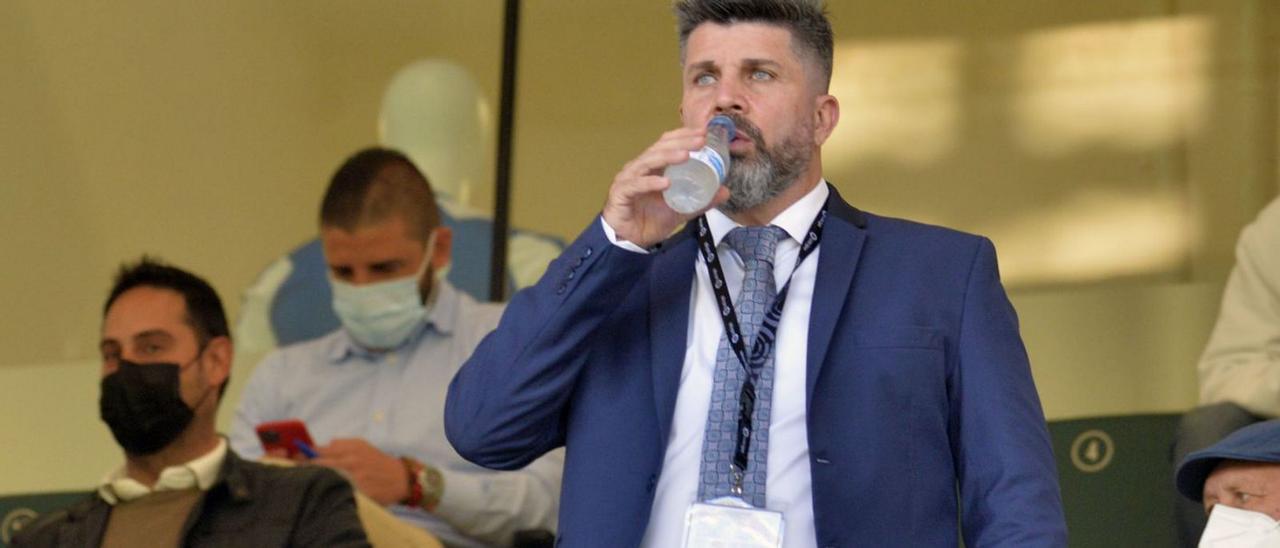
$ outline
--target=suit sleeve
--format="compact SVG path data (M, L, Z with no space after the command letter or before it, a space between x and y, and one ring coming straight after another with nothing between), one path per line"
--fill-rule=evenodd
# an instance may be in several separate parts
M965 543L969 546L1066 547L1066 530L1052 447L1027 356L1019 334L1016 314L1000 282L993 244L984 237L976 250L965 294L957 351L957 378L951 386L952 440L959 482Z
M1244 229L1237 244L1235 265L1225 287L1218 318L1198 366L1201 406L1222 402L1233 402L1258 415L1268 417L1280 417L1280 199L1266 208L1256 221Z
M451 382L445 407L445 435L461 456L481 466L508 470L521 468L546 452L564 444L563 420L579 373L587 363L589 347L602 324L640 278L650 262L650 256L626 250L609 242L597 218L549 267L538 283L517 293L509 303L496 330L487 336Z
M315 467L315 476L302 500L304 505L295 528L296 534L291 545L307 547L338 547L361 548L370 546L358 514L353 490L349 482L330 469Z

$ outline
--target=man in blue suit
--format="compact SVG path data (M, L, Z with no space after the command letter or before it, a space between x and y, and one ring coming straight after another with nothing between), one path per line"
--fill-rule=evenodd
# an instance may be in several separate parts
M495 332L489 335L452 381L446 405L446 434L461 455L484 466L515 470L561 444L567 447L558 533L563 546L680 546L685 539L738 539L742 529L713 529L707 515L764 533L767 546L956 546L1001 546L1066 546L1066 534L1051 446L1013 310L1000 283L993 245L985 238L866 213L848 205L822 177L821 148L840 117L837 99L827 93L832 67L832 34L821 5L805 0L680 0L676 6L681 43L683 128L668 132L616 174L602 212L534 286L515 295ZM706 123L715 115L728 116L737 126L728 178L702 217L679 214L664 203L665 168L685 161L706 143Z

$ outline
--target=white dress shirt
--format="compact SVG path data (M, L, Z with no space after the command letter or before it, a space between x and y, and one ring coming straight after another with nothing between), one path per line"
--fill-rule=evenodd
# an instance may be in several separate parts
M790 277L791 285L779 325L775 354L775 372L769 433L766 508L783 513L785 523L784 548L810 548L816 545L807 436L805 391L808 324L821 245L797 269L795 264L802 240L830 194L824 179L815 188L772 220L769 224L780 227L790 236L779 241L774 261L776 287L780 290ZM641 546L648 548L668 548L682 545L685 512L696 500L703 442L712 389L717 350L724 331L705 264L696 258L696 282L693 288L685 358L679 384L674 417L646 533ZM724 235L739 225L718 210L710 210L706 215L731 295L737 296L743 282L743 260L727 245L721 245ZM639 249L633 243L617 240L614 230L603 222L607 236L616 244L631 250Z
M219 442L215 448L207 453L183 464L167 467L162 470L154 486L147 486L127 476L124 466L109 474L99 483L98 494L103 500L113 506L120 502L127 502L141 498L154 492L180 490L195 488L206 492L214 484L227 454L228 446L225 439L219 438Z

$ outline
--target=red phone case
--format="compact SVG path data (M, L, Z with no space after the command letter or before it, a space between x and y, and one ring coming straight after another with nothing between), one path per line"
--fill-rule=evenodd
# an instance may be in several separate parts
M291 459L301 454L309 457L314 455L305 455L305 451L298 444L304 444L309 450L315 447L303 421L295 419L286 419L288 420L273 421L260 424L256 427L257 434L265 450L271 451L283 448Z

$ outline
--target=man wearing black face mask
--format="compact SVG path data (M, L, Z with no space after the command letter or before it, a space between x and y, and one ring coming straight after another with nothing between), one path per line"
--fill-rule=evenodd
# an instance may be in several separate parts
M368 546L359 520L350 483L324 467L275 468L241 460L215 431L215 413L231 371L232 344L220 300L206 281L184 271L145 258L121 269L105 305L100 348L103 360L99 414L125 453L125 465L105 478L92 497L27 527L13 546Z

